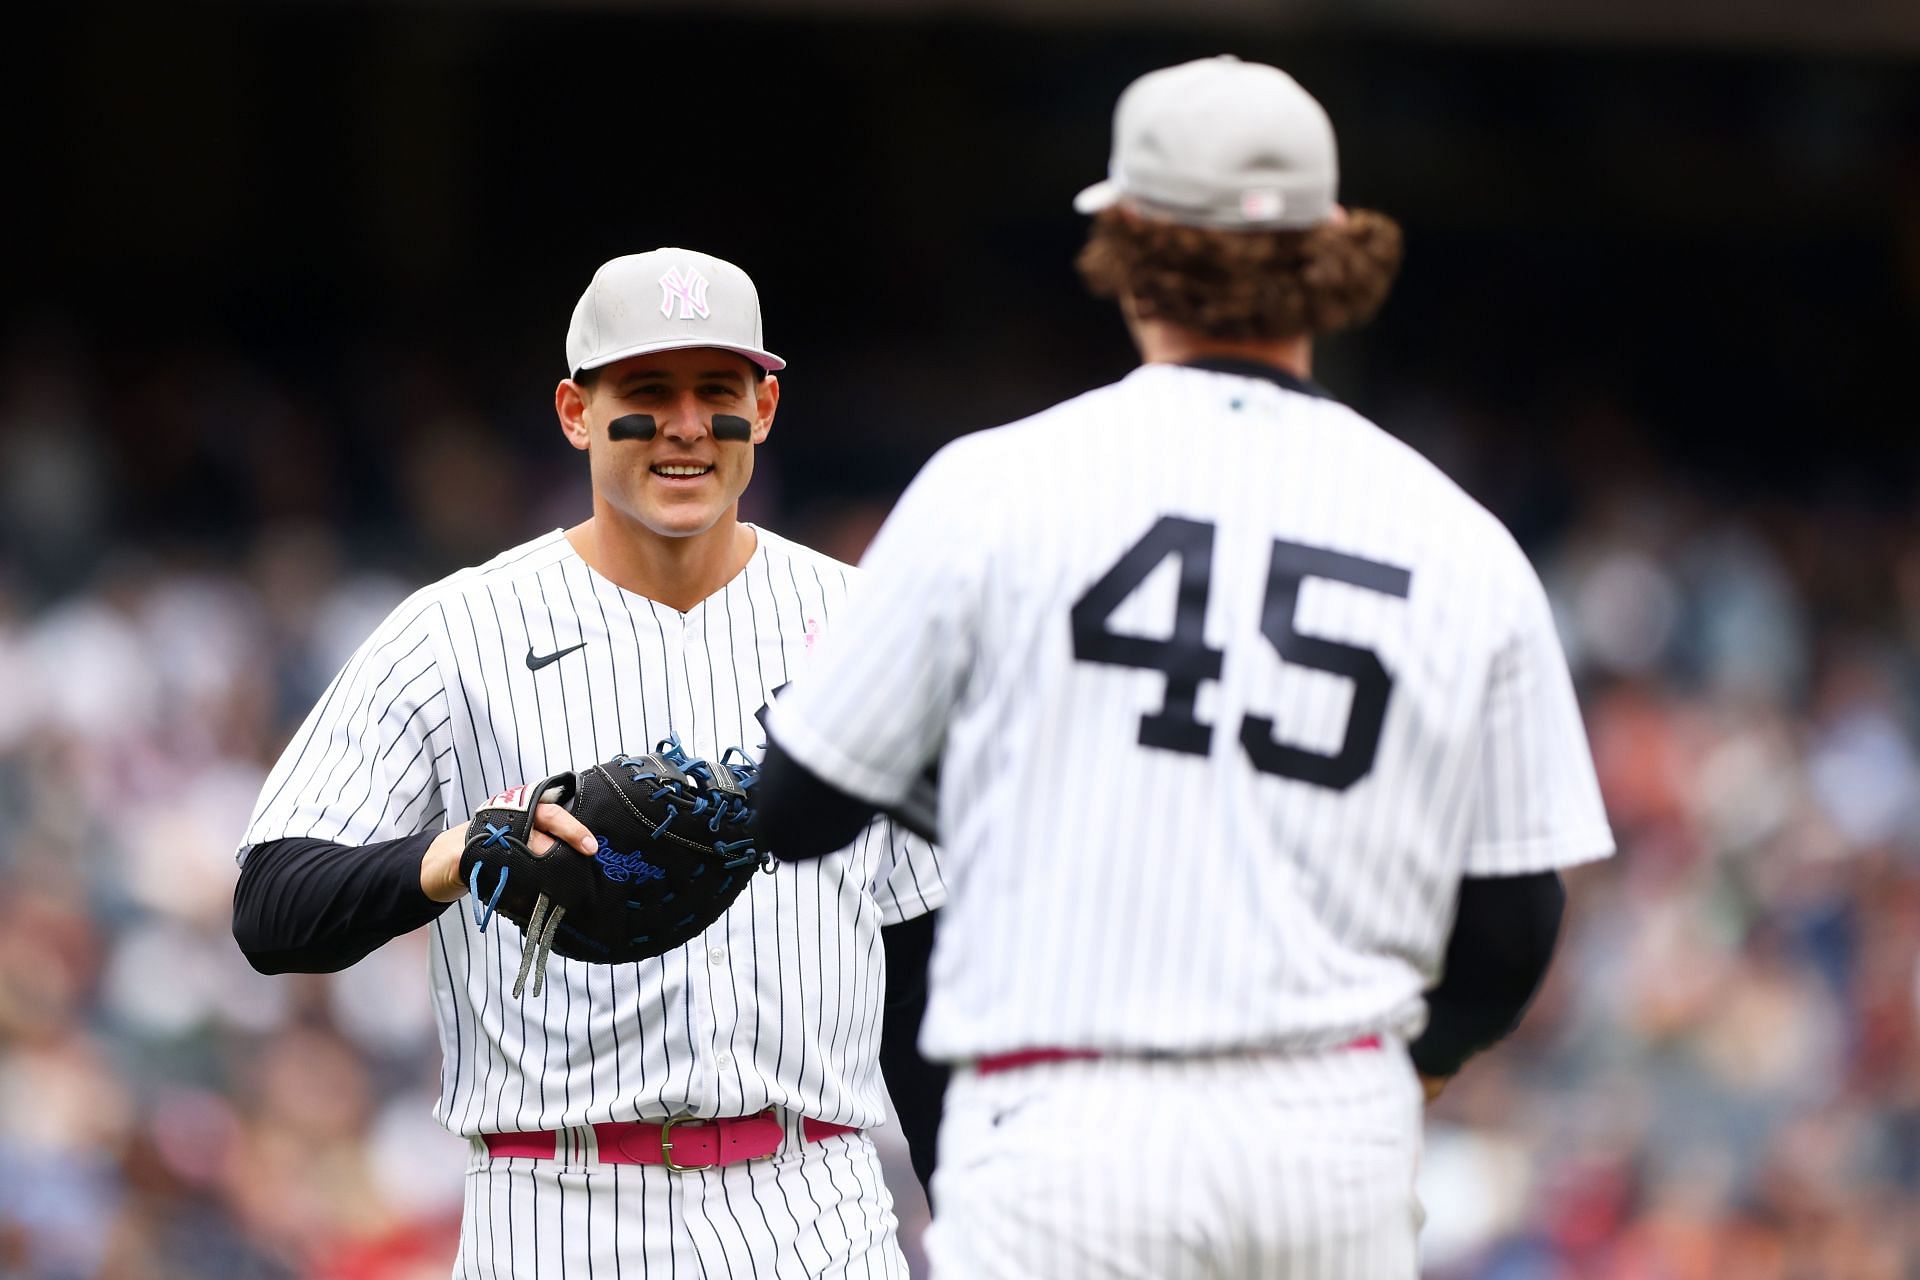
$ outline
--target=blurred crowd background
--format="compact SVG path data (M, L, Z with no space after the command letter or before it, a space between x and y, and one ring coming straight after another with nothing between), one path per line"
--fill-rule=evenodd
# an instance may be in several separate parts
M1409 265L1379 324L1324 347L1319 372L1334 391L1433 457L1513 526L1548 581L1579 683L1621 856L1577 874L1558 964L1521 1033L1470 1066L1432 1113L1423 1181L1427 1274L1438 1280L1915 1280L1920 1277L1920 486L1912 373L1920 320L1920 29L1907 6L1398 4L1250 6L1214 0L1173 25L1152 6L1051 3L1040 18L787 5L695 19L620 6L36 8L6 56L11 211L0 382L0 1278L243 1277L404 1280L448 1272L465 1150L428 1118L438 1069L419 934L334 977L258 977L229 937L234 845L267 767L341 661L411 587L587 512L584 468L551 423L570 304L604 257L673 242L733 257L761 283L769 344L793 363L745 515L854 560L914 466L943 441L1120 375L1132 358L1117 320L1076 286L1071 192L1103 171L1112 97L1146 68L1225 49L1288 66L1329 106L1342 140L1346 198L1404 221ZM897 1142L885 1134L911 1256L925 1213Z

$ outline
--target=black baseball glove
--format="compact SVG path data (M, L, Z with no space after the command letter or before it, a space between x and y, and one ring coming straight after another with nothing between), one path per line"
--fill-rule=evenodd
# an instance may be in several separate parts
M748 795L757 777L757 766L735 747L717 763L693 759L671 738L643 757L621 756L578 773L567 772L493 796L477 810L469 827L459 872L471 891L475 923L483 933L495 912L519 924L526 936L513 994L520 997L532 970L534 996L542 994L547 952L594 963L625 963L661 955L703 931L729 907L758 869L771 869L772 859L759 852L748 829L754 815ZM599 840L598 854L589 857L559 841L539 855L527 846L534 810L542 801L563 806Z

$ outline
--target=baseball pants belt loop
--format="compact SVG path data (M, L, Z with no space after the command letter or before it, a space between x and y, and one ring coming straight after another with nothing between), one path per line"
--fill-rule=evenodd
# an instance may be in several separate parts
M758 1114L744 1117L705 1118L684 1116L661 1122L610 1122L593 1125L601 1163L663 1166L675 1172L709 1169L738 1163L771 1159L779 1152L785 1134L781 1118L772 1107ZM552 1131L482 1134L482 1138L492 1156L556 1159L557 1135ZM858 1132L858 1128L802 1117L801 1136L810 1143L841 1134Z
M1162 1058L1176 1055L1158 1054L1141 1055L1127 1054L1110 1054L1095 1050L1052 1048L1036 1048L983 1057L973 1063L976 1074L983 1076L1039 1064L1067 1061L1094 1060L1111 1057L1145 1057ZM1337 1046L1338 1051L1380 1049L1383 1043L1379 1034L1368 1034ZM1197 1058L1211 1055L1196 1053Z

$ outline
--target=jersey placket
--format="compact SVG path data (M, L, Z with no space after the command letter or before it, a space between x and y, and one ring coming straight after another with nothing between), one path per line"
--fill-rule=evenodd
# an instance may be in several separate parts
M713 1103L702 1111L718 1115L742 1114L746 1106L732 1038L739 1018L739 1000L735 989L729 913L689 944L689 969L686 991L690 1017L689 1040L694 1050L694 1094ZM717 601L709 599L684 615L672 615L679 630L668 629L671 640L669 677L677 713L673 726L689 753L715 760L728 744L721 693L716 684L723 678L732 691L731 653L724 627L712 628L705 612Z
M712 716L705 672L694 670L699 653L697 614L684 614L656 602L649 602L660 632L664 682L667 695L667 714L653 736L662 740L670 730L690 753L701 755L702 728ZM683 1091L688 1112L708 1117L722 1114L719 1082L721 1069L713 1043L713 967L706 933L684 944L679 953L684 967L685 1043L691 1052Z

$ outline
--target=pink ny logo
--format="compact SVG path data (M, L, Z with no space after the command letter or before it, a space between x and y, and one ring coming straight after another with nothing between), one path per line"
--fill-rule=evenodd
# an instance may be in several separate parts
M708 280L697 271L690 267L684 277L677 268L670 268L660 279L663 295L660 309L664 317L671 318L675 298L680 302L680 319L710 318L710 308L707 301Z

